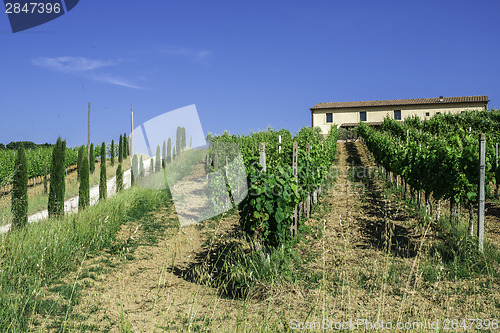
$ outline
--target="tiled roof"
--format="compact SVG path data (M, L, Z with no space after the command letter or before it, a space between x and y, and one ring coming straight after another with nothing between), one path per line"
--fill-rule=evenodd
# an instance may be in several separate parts
M414 105L429 104L463 103L480 102L489 102L487 94L484 96L475 96L453 97L444 97L442 103L439 97L437 98L404 99L388 100L366 101L340 102L323 103L319 103L309 110L322 109L347 108L382 106Z
M354 123L343 123L339 126L342 127L354 127L358 125L358 122ZM379 126L383 123L380 121L378 122L365 122L366 124L374 126Z

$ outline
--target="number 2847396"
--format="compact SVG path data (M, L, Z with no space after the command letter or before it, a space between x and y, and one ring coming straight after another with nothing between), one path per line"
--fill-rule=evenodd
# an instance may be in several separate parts
M18 14L23 13L30 14L28 13L35 14L49 14L53 13L57 14L61 12L61 4L59 3L51 4L53 3L39 3L35 2L20 4L22 3L11 2L13 3L7 2L5 5L7 14Z

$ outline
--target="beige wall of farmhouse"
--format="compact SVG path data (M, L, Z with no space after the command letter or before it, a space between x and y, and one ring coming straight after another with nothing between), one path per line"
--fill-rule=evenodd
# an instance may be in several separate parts
M332 123L326 123L326 113L332 113L333 117L333 123L338 127L344 123L356 123L360 121L360 111L366 111L366 122L381 122L387 116L394 119L394 110L401 110L401 120L414 115L418 116L422 119L428 119L437 113L458 113L465 110L480 110L484 109L484 102L478 103L463 103L459 105L455 104L423 105L384 106L376 107L344 108L314 110L312 117L313 121L314 127L320 127L323 134L327 134ZM428 111L429 116L425 116Z

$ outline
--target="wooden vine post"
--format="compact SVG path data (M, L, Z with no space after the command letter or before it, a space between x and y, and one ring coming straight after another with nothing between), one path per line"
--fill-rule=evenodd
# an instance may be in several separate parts
M309 191L309 187L307 190L307 195L306 199L305 206L306 217L308 218L310 217L311 203L311 194ZM306 144L306 153L309 158L310 156L310 144L308 141ZM310 168L309 162L307 165L307 168ZM307 170L308 173L312 171L311 170Z
M213 162L214 170L218 170L218 154L216 151L213 156Z
M498 144L497 142L495 146L496 160L496 168L500 167L499 166L498 149ZM500 180L497 180L496 189L495 188L496 194L496 198L497 196L498 198L500 190L499 192L500 183L499 185Z
M485 142L486 138L485 134L480 134L479 137L479 191L478 214L478 226L477 230L479 251L483 253L484 243L484 226L485 204L485 146Z
M297 142L293 142L293 146L292 165L293 174L296 178L297 183L298 185L298 144ZM296 205L293 212L292 223L290 227L290 229L292 237L294 237L297 235L298 225L298 209Z
M261 142L260 144L259 142L259 163L263 168L264 173L266 170L266 160L265 147L265 143Z
M228 157L226 154L225 159L225 174L227 180L228 174Z

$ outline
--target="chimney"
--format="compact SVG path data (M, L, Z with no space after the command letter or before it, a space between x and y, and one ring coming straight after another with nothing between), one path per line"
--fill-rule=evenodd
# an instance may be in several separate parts
M444 100L443 96L440 96L439 99L440 102L443 102Z

